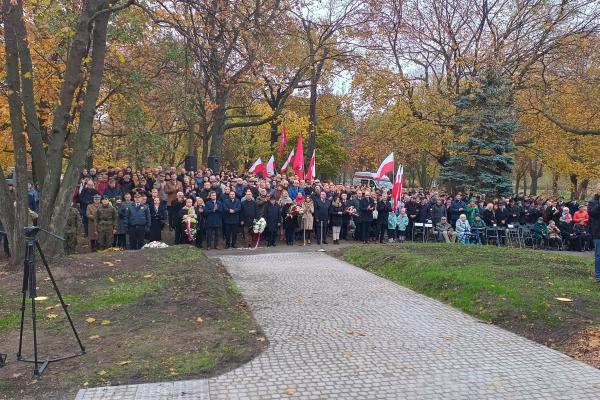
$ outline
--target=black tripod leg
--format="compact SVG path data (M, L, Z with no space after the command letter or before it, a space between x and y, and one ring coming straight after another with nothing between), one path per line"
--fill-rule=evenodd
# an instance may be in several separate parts
M22 351L22 347L24 328L24 317L26 306L26 298L28 290L29 280L29 253L30 249L28 246L26 250L26 255L24 263L23 273L22 292L21 314L20 323L20 328L19 345L17 355L17 360L21 360Z
M75 327L69 312L68 311L68 305L64 301L59 289L53 276L50 269L46 259L38 242L36 241L35 243L41 259L48 274L50 278L55 291L59 299L63 309L68 319L69 323L78 343L80 348L83 353L85 353L85 348L82 343L78 334Z

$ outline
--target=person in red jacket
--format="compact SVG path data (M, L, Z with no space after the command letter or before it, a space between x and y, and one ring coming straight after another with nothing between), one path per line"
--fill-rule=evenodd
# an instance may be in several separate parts
M573 222L576 224L583 223L583 225L587 228L589 224L589 216L586 205L579 205L579 210L574 213L573 218Z

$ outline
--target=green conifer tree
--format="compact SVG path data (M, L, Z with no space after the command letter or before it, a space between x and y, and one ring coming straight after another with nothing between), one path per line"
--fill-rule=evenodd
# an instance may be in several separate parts
M442 168L440 178L456 190L469 190L490 195L507 195L512 193L511 175L515 161L511 155L515 150L513 139L517 129L516 113L512 101L510 83L494 69L488 69L482 72L474 84L463 91L454 104L458 110L455 120L455 133L458 137L458 143L451 147L451 155Z

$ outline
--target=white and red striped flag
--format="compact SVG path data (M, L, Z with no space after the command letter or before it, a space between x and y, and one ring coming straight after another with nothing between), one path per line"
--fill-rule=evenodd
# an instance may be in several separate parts
M376 173L373 174L373 176L377 181L381 180L384 175L388 173L393 172L394 168L394 158L393 151L392 153L386 157L379 167Z
M249 169L248 171L251 173L259 174L259 173L263 172L264 168L261 158L258 158L255 162Z
M310 180L314 180L316 177L316 150L313 150L313 153L309 162L309 164L306 175L306 179Z
M266 171L267 176L274 176L275 174L275 160L273 155L272 155L267 164Z
M289 165L292 161L296 150L292 149L287 159L280 170L281 173L284 174L286 173Z
M395 178L392 191L393 210L396 211L399 205L399 201L401 197L403 188L403 165L399 165Z

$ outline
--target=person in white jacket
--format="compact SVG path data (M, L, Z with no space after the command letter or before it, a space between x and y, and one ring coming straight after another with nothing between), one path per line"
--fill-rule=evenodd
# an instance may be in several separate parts
M465 214L461 214L459 218L456 223L456 231L458 238L458 243L469 243L469 237L471 230L470 225Z

